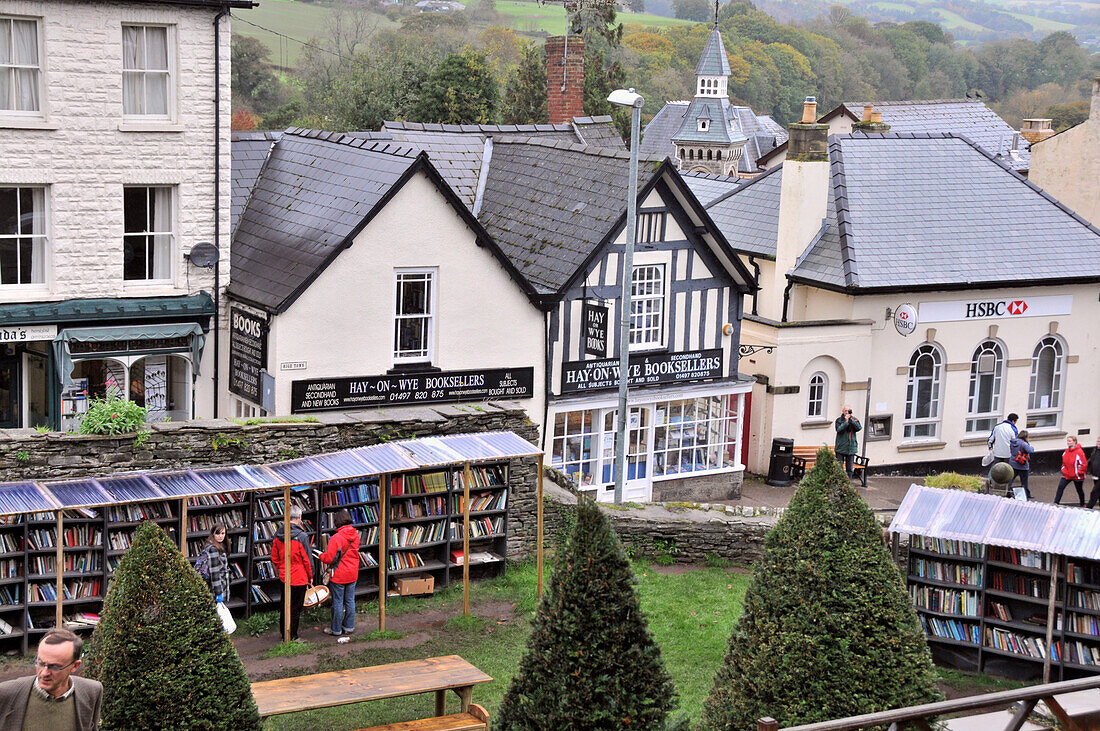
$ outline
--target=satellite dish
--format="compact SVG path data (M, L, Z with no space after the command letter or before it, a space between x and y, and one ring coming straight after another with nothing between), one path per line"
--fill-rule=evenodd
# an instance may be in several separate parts
M187 257L192 265L202 268L211 268L219 261L220 257L219 249L212 244L207 242L200 242L193 246Z

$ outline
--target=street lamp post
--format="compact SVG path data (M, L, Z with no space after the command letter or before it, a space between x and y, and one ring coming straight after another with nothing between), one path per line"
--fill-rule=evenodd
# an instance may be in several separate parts
M626 469L628 406L629 342L633 258L635 241L638 165L638 151L640 132L640 117L644 99L632 89L615 89L607 99L613 105L631 108L631 124L629 178L627 194L626 237L621 276L621 316L619 342L619 354L620 358L617 435L615 461L614 504L622 504Z

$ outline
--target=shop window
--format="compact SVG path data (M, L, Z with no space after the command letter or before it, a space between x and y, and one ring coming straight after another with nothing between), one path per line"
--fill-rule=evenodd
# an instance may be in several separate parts
M0 285L15 285L43 284L45 280L46 237L45 232L45 189L40 187L0 187Z
M598 426L594 411L584 410L556 414L551 457L551 465L571 478L578 487L591 486L595 477L596 459L595 443Z
M39 32L37 20L28 18L0 17L0 109L5 115L41 117L41 67L39 45Z
M807 392L807 418L815 420L826 419L827 409L828 381L827 377L824 373L818 372L812 375L809 381Z
M433 354L435 297L435 283L436 271L432 269L396 270L395 332L394 349L394 362L430 362Z
M664 275L665 268L663 264L635 266L632 273L629 343L632 348L660 347L663 343L664 325L664 300L665 296Z
M128 281L169 281L172 276L172 254L174 243L173 188L165 186L152 187L125 187L124 192L124 279Z
M990 432L1000 419L1004 368L1005 364L1004 350L999 342L992 340L986 340L979 345L974 352L971 361L966 432L984 434Z
M631 407L628 409L626 463L626 477L628 481L645 479L648 475L649 446L648 442L649 426L649 409L642 407ZM602 461L601 481L605 484L612 484L616 481L615 470L618 431L618 409L604 410Z
M943 354L937 345L926 343L918 348L913 354L909 362L903 439L932 439L938 437L941 411L943 362Z
M1065 346L1059 336L1049 335L1039 341L1033 352L1031 368L1027 420L1027 428L1055 428L1059 425L1064 385Z
M173 100L171 79L173 60L170 53L170 28L165 26L124 25L122 29L123 49L123 113L127 116L162 118L166 119L171 116Z
M735 467L739 466L737 451L737 439L740 423L737 407L738 396L716 395L707 397L661 402L655 404L654 431L654 477L658 477Z
M665 213L661 212L646 212L637 215L635 241L638 243L650 243L664 240L664 233Z
M190 416L187 403L189 390L189 365L185 359L178 356L144 356L130 367L129 400L148 409L146 420L150 422L159 422L169 419L173 421L187 420Z

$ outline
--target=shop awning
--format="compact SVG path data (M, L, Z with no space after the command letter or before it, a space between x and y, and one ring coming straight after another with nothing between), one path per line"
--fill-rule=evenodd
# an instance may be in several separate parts
M189 347L186 354L192 365L192 377L198 377L204 338L202 328L196 323L155 324L88 328L68 328L60 332L53 342L54 355L58 366L59 379L63 386L71 385L74 365L70 346L71 342L118 342L183 338L189 338ZM90 354L86 356L78 354L77 359L89 357L102 357L97 354Z
M0 304L0 326L70 324L85 323L89 325L102 325L107 322L123 320L128 321L155 319L196 319L213 317L215 310L211 296L204 291L192 295L167 297L101 298L73 299L49 302Z

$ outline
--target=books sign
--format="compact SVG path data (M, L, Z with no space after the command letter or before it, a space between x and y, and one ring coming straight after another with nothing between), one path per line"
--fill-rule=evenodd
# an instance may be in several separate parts
M894 324L896 329L901 335L906 336L913 334L916 329L918 321L917 310L910 304L906 303L898 307L894 313Z
M606 359L607 354L609 314L609 307L599 305L585 301L582 308L582 314L584 345L584 351L586 355L591 355Z
M1071 314L1073 295L1052 295L1050 296L1011 296L999 299L932 302L920 302L919 307L919 321L924 322L939 322L960 321L980 319L1009 320L1021 317L1040 317Z
M723 349L710 349L685 352L631 355L628 385L632 386L702 380L720 378L723 374ZM619 359L601 359L599 360L563 362L560 393L585 392L618 388L619 381Z
M394 405L499 399L524 399L533 397L533 367L437 372L429 373L304 380L293 381L291 410L295 413L314 411L364 408Z
M268 327L265 319L239 308L230 308L229 390L255 404L262 403L260 372L266 368Z

